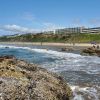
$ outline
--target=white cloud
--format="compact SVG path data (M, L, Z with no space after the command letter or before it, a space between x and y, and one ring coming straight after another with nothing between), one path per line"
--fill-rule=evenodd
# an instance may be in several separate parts
M44 25L44 30L49 31L54 31L55 29L59 29L66 28L61 26L62 25L57 25L53 23L47 22L42 24Z
M28 28L19 26L17 25L5 25L1 27L0 28L1 29L5 31L17 32L24 33L34 33L39 32L39 30L33 29Z
M62 26L51 23L40 23L42 27L42 29L37 29L24 27L17 25L13 24L15 25L8 25L0 26L0 30L2 30L6 32L11 32L11 34L12 34L21 33L19 34L28 33L37 33L47 31L54 31L56 29L61 29L66 27L60 27Z

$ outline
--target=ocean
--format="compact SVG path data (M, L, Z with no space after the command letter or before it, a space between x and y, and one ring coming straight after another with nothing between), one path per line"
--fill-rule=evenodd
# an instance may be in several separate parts
M58 51L60 50L55 47L51 48L52 47L46 47L44 48L40 46L26 46L8 45L0 45L0 55L13 55L19 59L21 59L31 63L34 63L40 66L41 67L45 68L50 71L53 72L54 72L62 76L65 80L70 86L73 91L73 96L72 100L100 100L100 57L94 56L83 56L79 54L75 53L69 53Z

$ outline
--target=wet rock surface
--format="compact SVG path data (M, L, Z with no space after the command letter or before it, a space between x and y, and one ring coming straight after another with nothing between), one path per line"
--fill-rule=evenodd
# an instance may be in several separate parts
M74 48L68 47L63 47L65 48L61 48L61 51L71 52L74 51Z
M89 48L83 49L81 54L84 55L97 56L99 56L100 58L100 49L95 48L91 47Z
M34 64L30 64L22 60L19 60L12 56L1 56L0 59L0 100L69 100L69 99L72 94L72 92L70 88L64 81L61 77L53 73L49 72L45 69L38 67Z

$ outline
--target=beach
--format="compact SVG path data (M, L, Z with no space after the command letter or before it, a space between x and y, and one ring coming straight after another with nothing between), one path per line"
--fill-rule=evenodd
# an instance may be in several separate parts
M76 44L68 43L55 43L51 42L53 43L47 42L0 42L0 45L10 45L19 46L26 47L26 46L30 47L30 46L34 48L39 48L49 50L54 50L64 52L73 53L80 54L83 50L84 49L88 48L93 46L93 44L85 43L74 43ZM62 49L66 49L67 50L62 50Z
M42 42L0 42L0 44L13 44L26 45L38 45L51 46L77 46L84 47L88 47L92 46L92 44L86 43L75 43L74 45L71 43L56 43Z
M54 49L53 50L61 51L62 48L72 49L71 50L67 50L67 52L79 53L84 49L90 47L94 46L92 45L94 44L86 43L74 43L76 44L68 43L55 43L51 42L53 43L47 42L0 42L0 45L10 45L23 46L32 46L37 48L38 47L42 48L43 49L52 49L50 50Z

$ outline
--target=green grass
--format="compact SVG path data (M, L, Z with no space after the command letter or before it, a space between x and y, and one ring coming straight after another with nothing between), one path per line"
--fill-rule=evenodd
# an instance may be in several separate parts
M93 41L98 42L100 43L100 34L77 34L79 35L75 35L69 39L73 41L74 41L78 43L88 43Z
M80 33L82 34L75 33L77 34L71 34L67 35L61 34L54 34L56 35L52 34L35 34L37 35L27 34L14 37L9 37L3 36L5 37L0 37L0 41L5 42L3 41L7 41L18 42L16 41L21 42L65 42L63 43L67 42L66 43L70 42L83 43L89 43L93 41L100 43L100 34L86 34L88 33L84 34L86 33Z

